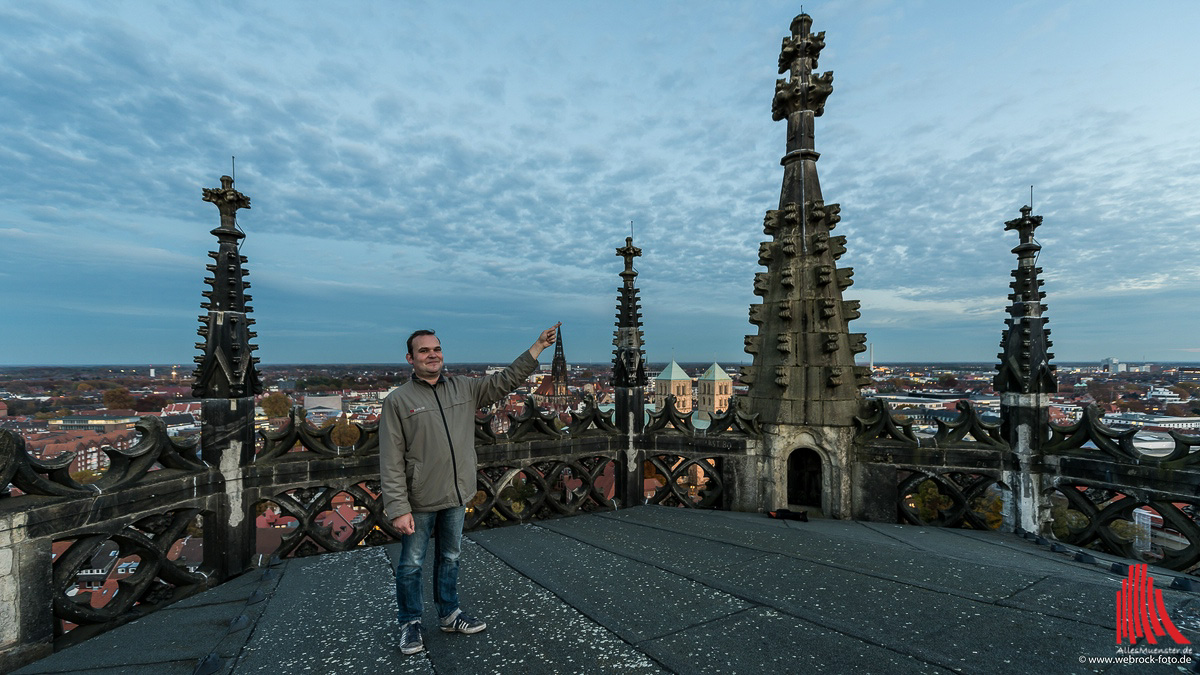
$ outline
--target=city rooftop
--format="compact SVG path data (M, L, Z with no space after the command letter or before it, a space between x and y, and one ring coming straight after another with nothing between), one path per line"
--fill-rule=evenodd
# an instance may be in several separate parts
M21 675L79 672L159 675L275 672L354 673L803 673L1176 673L1175 664L1113 665L1116 603L1128 562L1101 554L1092 562L1075 561L1076 548L1056 552L1046 543L1009 534L820 519L804 522L767 519L765 515L648 506L470 533L464 543L460 591L465 606L488 621L487 631L474 636L442 635L430 608L425 617L427 652L409 657L398 653L392 570L396 545L284 561L241 577L17 671ZM1154 568L1151 573L1178 628L1195 643L1200 640L1200 593L1172 589L1180 574Z

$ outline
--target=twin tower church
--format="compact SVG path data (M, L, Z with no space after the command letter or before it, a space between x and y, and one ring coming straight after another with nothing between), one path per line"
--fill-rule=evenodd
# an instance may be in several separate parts
M728 409L733 392L733 380L715 361L695 382L695 396L693 396L693 379L673 360L654 380L653 399L655 411L664 409L667 405L666 398L672 394L675 398L675 404L680 413L686 414L695 411L694 421L706 420Z

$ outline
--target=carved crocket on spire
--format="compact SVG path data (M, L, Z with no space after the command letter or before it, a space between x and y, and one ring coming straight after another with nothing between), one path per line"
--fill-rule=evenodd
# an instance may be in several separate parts
M776 80L776 91L772 106L773 120L778 121L787 119L791 113L800 110L811 110L816 117L823 114L825 101L832 92L833 72L828 71L821 75L814 75L813 71L817 68L819 55L825 44L823 31L815 35L810 33L812 18L806 14L801 14L794 19L791 25L791 36L783 38L779 62L779 73L791 75L788 79Z
M754 291L763 301L750 307L750 322L758 326L758 334L747 336L745 350L754 356L752 365L743 369L742 381L750 385L746 401L750 411L759 412L764 423L850 426L859 401L857 387L868 382L867 369L854 366L854 354L865 351L865 334L849 334L847 322L858 317L858 302L842 300L842 291L851 285L852 268L838 268L836 262L845 251L846 238L829 234L840 220L838 204L824 204L816 168L819 156L814 147L814 118L822 114L826 99L832 91L833 73L813 74L824 40L824 33L811 34L812 18L804 14L793 19L790 36L783 39L778 71L789 78L778 80L772 105L773 119L787 121L787 141L779 209L766 212L763 231L772 238L759 246L759 263L767 269L755 276Z
M252 297L244 291L251 285L242 278L249 274L242 266L248 259L239 253L239 242L245 235L237 228L236 211L250 208L250 198L234 189L232 177L221 176L221 189L203 188L203 200L215 204L220 211L220 226L210 231L218 240L218 251L207 254L215 261L205 267L211 275L204 280L212 288L202 293L206 299L201 305L208 313L197 317L201 324L198 334L206 339L195 346L205 353L194 358L198 366L194 373L193 395L199 398L239 398L261 393L262 385L256 366L258 360L250 353L258 348L249 342L257 334L248 328L256 322L248 316L253 308L247 304Z
M1012 302L1000 345L1003 351L998 354L1000 362L992 387L999 393L1052 394L1057 392L1056 368L1050 363L1054 355L1047 350L1053 343L1047 338L1051 331L1044 326L1049 320L1042 315L1048 307L1041 302L1047 294L1040 290L1044 282L1038 276L1043 270L1035 265L1041 247L1034 238L1034 232L1042 222L1042 216L1033 216L1031 206L1024 206L1020 209L1021 217L1005 223L1005 230L1017 230L1020 243L1011 251L1018 256L1018 264L1011 274L1014 279L1009 286L1014 290L1008 297Z

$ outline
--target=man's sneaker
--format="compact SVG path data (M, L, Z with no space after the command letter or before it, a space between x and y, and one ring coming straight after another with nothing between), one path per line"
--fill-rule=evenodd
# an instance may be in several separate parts
M448 633L456 632L466 634L474 634L483 631L486 627L486 623L478 619L463 613L461 609L455 611L452 615L441 620L441 630Z
M416 654L424 650L422 627L420 621L411 621L403 626L400 633L400 651L406 655Z

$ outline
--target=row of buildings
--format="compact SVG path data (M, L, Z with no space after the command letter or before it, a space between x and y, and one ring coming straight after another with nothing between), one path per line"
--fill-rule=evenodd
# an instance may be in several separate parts
M138 440L134 426L143 414L158 415L173 436L199 433L200 402L172 402L156 413L101 409L78 411L49 420L7 416L7 406L0 400L0 412L5 427L20 432L33 456L47 460L67 452L75 453L70 472L101 471L107 464L106 448L127 449ZM936 390L937 378L947 376L943 371L881 367L870 369L877 384L900 378L923 391L875 392L869 387L863 393L889 401L893 409L906 415L919 430L934 428L938 420L947 422L956 416L958 400L969 399L988 421L999 418L999 397L975 386L991 377L987 373L955 372L963 389ZM592 395L603 411L613 405L608 373L583 366L568 368L561 338L551 361L524 386L492 408L498 426L504 426L504 413L520 414L529 395L541 409L559 414L564 424L570 421L568 413L579 409L585 396ZM714 362L699 375L691 375L674 359L659 372L647 372L646 401L653 410L662 410L671 395L678 410L700 425L728 408L734 394L746 391L725 368ZM1104 404L1104 422L1113 428L1146 431L1200 433L1200 418L1179 413L1190 405L1186 390L1169 384L1177 378L1178 385L1200 382L1200 368L1181 366L1169 373L1172 377L1141 385L1140 398L1158 404L1134 411ZM377 422L386 389L297 394L281 383L274 389L291 395L292 402L305 408L308 424L318 428L338 420L367 424ZM1093 377L1138 377L1144 365L1132 366L1108 358L1098 367L1079 369L1075 396L1064 387L1050 409L1051 421L1064 425L1078 420L1087 401L1087 381ZM259 412L259 427L267 431L283 422ZM1176 414L1166 413L1169 405Z

